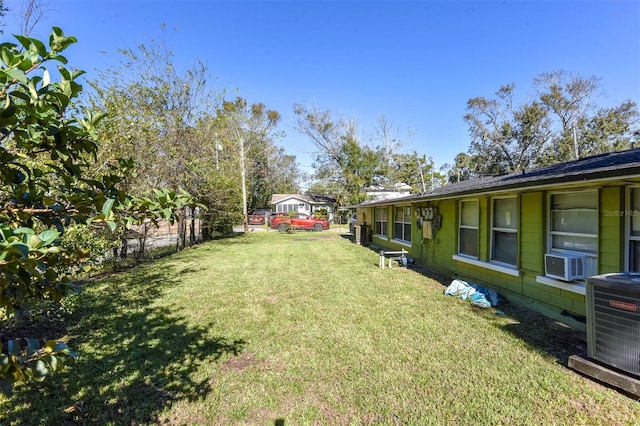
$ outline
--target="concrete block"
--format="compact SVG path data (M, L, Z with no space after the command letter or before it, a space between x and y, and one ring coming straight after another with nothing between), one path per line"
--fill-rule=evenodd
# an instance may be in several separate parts
M640 380L611 369L603 365L577 355L573 355L569 357L568 366L573 369L597 380L601 382L623 391L636 397L640 397Z

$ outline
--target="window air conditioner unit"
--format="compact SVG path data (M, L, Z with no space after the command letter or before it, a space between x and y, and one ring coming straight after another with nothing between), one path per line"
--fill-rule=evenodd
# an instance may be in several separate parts
M594 276L588 278L586 284L587 342L587 348L588 356L596 360L637 376L640 374L640 273L628 272L624 273L613 273Z
M585 260L584 256L564 254L545 254L545 275L554 278L566 281L570 281L585 278Z

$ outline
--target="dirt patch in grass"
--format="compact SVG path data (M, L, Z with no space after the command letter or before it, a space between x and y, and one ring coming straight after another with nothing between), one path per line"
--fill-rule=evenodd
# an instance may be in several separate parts
M157 420L157 424L162 426L185 425L201 425L210 424L210 420L203 414L188 408L181 408L174 409L171 415L163 416L159 416Z
M276 295L272 296L268 296L266 297L266 301L271 304L274 304L278 302L279 300L278 296L274 296Z
M45 340L53 339L66 342L66 338L70 324L76 319L73 314L60 310L57 306L53 306L46 309L41 309L21 321L17 321L13 319L5 321L0 329L0 343L5 344L8 340L12 340L22 338L32 338L44 341Z
M250 353L242 353L241 355L231 358L224 363L220 367L221 371L235 371L240 372L254 365L257 361L254 355Z

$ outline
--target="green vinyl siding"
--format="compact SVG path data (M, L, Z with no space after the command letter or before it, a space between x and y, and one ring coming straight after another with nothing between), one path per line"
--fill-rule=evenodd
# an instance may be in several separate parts
M374 237L374 244L382 249L394 249L405 248L416 261L451 278L458 278L490 287L507 297L514 296L560 310L565 310L581 315L586 315L585 296L572 288L572 283L561 283L565 287L551 285L545 281L544 259L549 237L549 203L553 194L581 191L576 185L559 186L543 190L514 191L491 195L481 194L462 197L418 202L412 205L412 241L410 247L399 245L391 240ZM597 211L597 274L624 271L626 232L627 185L632 183L609 183L599 188L585 187L582 191L598 198ZM496 262L491 262L492 199L516 197L517 237L516 267L512 270L496 267ZM478 201L478 259L461 256L459 244L461 201ZM423 239L422 229L418 224L416 211L426 207L436 207L441 218L440 228L433 230L433 239ZM390 218L395 206L391 204L388 208ZM575 289L584 288L579 284L575 284Z
M428 265L441 272L446 273L453 273L453 262L451 258L452 253L457 253L458 217L458 202L453 200L446 200L442 201L437 201L428 205L422 205L416 206L422 209L426 207L436 208L440 217L440 228L433 230L433 239L427 239L423 238L421 227L416 226L413 234L412 247L414 250L416 260L421 263ZM414 223L418 220L416 216Z
M453 200L444 200L435 204L438 209L441 216L441 227L435 234L433 240L427 240L425 250L428 261L429 260L427 264L434 265L441 265L447 270L452 270L453 266L452 255L458 251L457 245L458 215L459 214L457 201Z
M490 257L489 240L490 242L490 227L491 219L489 209L489 198L484 197L479 200L480 229L479 230L479 245L478 258L479 260L488 261Z
M529 271L538 274L544 273L545 233L545 197L543 192L535 192L521 194L520 213L520 266L523 271Z
M598 273L602 273L619 272L624 270L624 215L608 214L604 212L619 212L624 211L624 187L607 187L600 190L599 229Z

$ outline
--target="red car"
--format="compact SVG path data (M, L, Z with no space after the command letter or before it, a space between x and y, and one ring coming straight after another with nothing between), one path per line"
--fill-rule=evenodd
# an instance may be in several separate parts
M261 225L265 224L265 217L264 215L256 214L252 214L248 216L248 221L249 225Z
M281 232L285 232L291 229L295 230L300 229L318 231L329 229L330 226L328 221L310 216L306 214L300 213L292 217L288 215L283 215L279 214L271 218L270 225L271 227L280 231Z

